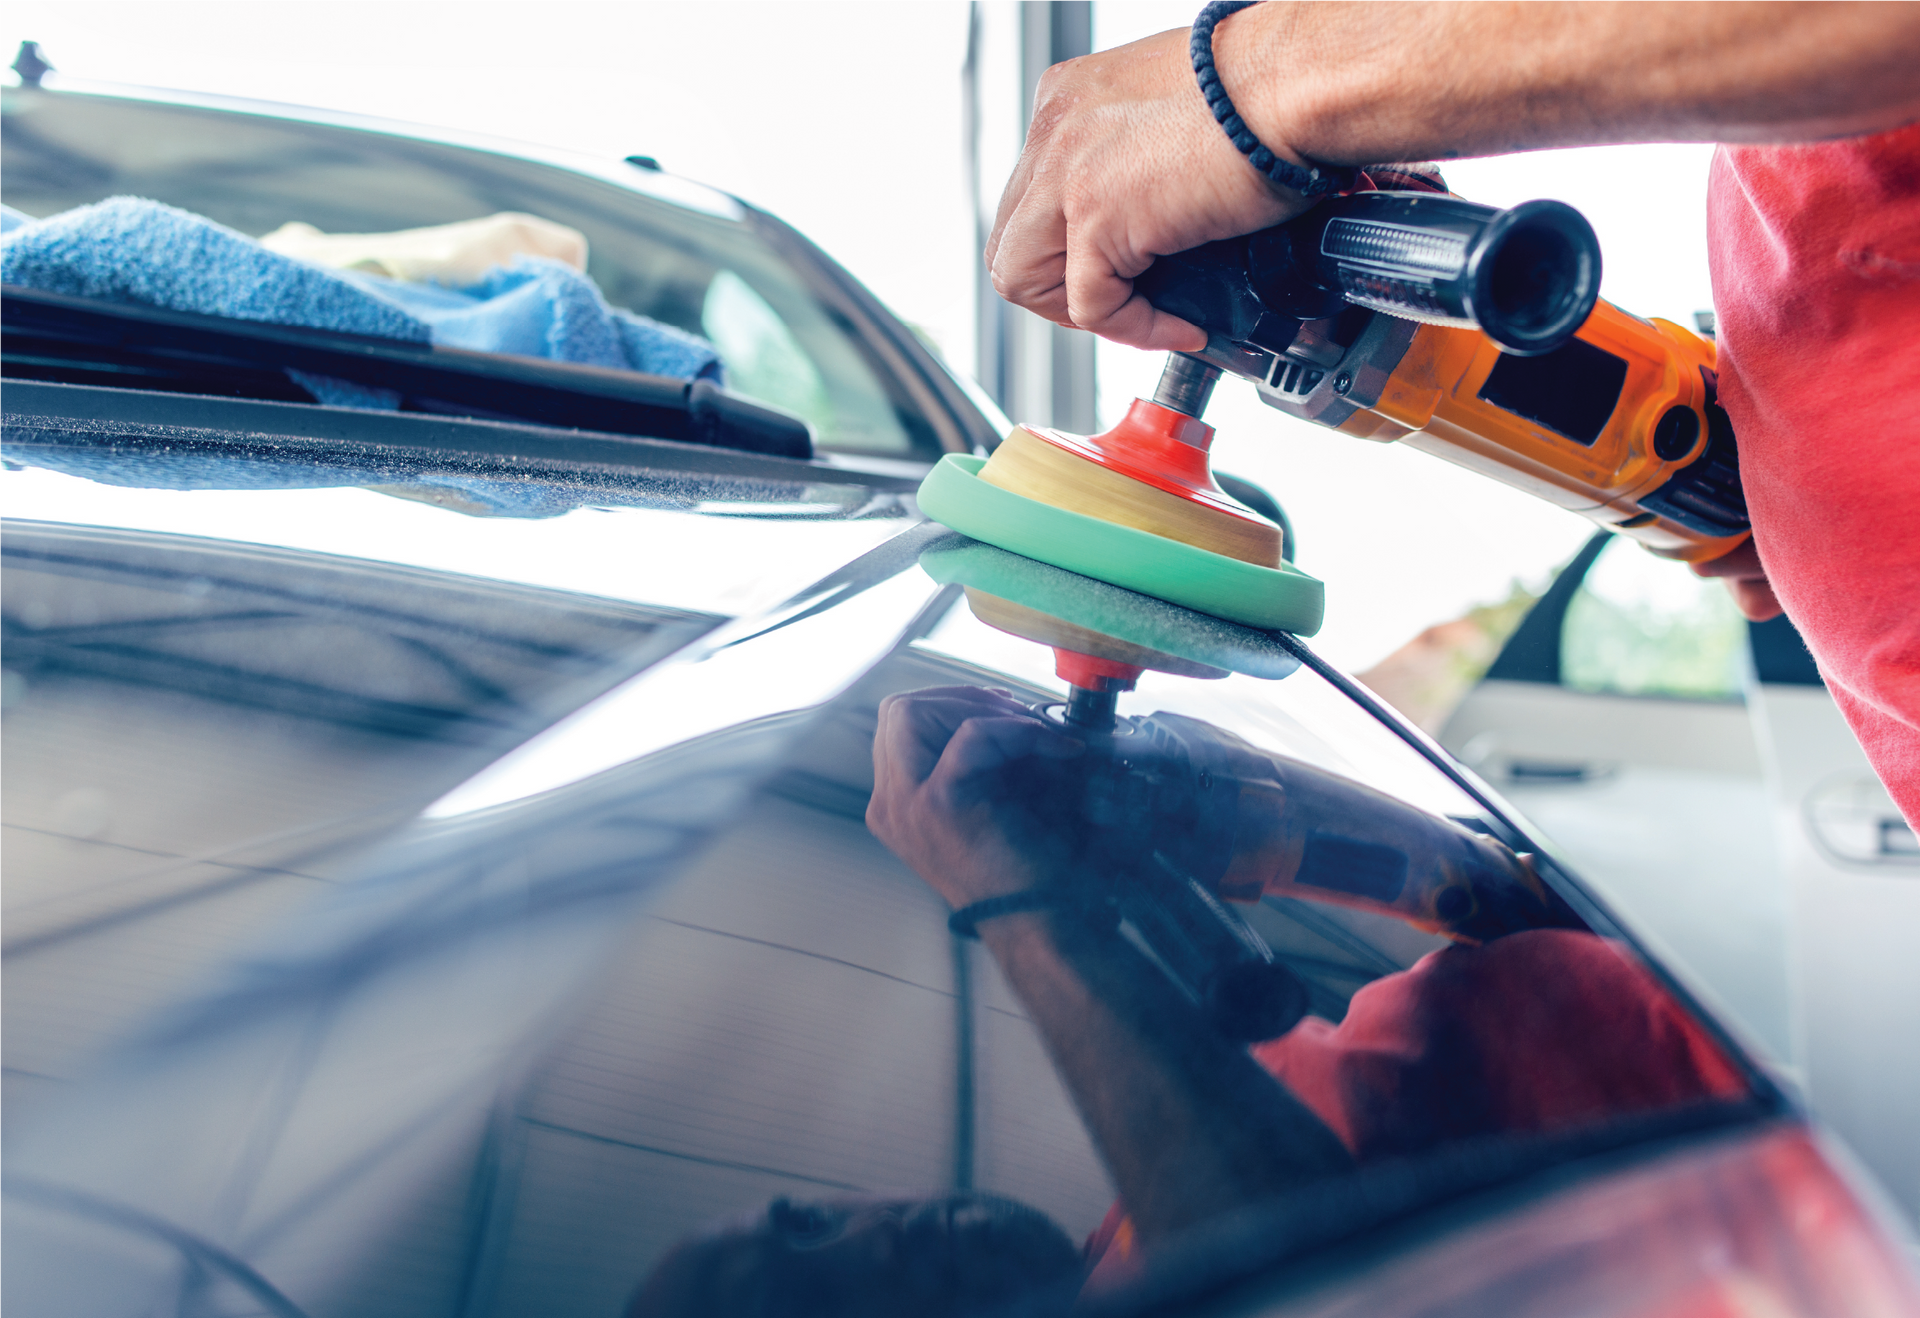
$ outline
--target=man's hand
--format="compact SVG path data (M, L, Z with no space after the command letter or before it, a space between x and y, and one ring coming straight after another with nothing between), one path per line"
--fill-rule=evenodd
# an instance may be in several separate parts
M1144 349L1196 351L1206 345L1202 330L1157 310L1133 292L1131 281L1157 257L1269 226L1307 208L1304 200L1271 184L1251 167L1221 130L1199 90L1189 56L1188 31L1180 29L1056 66L1042 78L1024 151L1005 191L985 254L995 288L1002 296L1050 320ZM1224 55L1237 17L1218 26L1217 47ZM1282 142L1267 141L1276 153L1285 154Z
M1725 2L1716 4L1286 3L1273 0L1235 14L1214 29L1215 66L1236 109L1263 144L1284 159L1361 166L1380 161L1438 160L1544 148L1642 141L1788 142L1876 131L1910 122L1920 113L1920 4ZM1198 90L1184 28L1054 67L1041 81L1024 151L1003 197L985 257L1001 296L1048 319L1143 349L1198 351L1202 332L1133 295L1132 282L1157 257L1270 226L1306 209L1302 199L1269 183L1227 139Z
M1744 616L1755 622L1764 622L1780 616L1784 611L1777 598L1750 537L1734 550L1718 558L1690 565L1693 572L1703 578L1720 578L1724 580L1736 605Z
M1025 890L1048 876L1040 840L1018 826L1018 803L1009 801L1005 782L1009 768L1024 758L1071 759L1084 753L1084 746L1046 723L1007 692L968 687L944 687L894 695L882 702L874 745L875 788L867 812L868 828L956 909L990 897Z

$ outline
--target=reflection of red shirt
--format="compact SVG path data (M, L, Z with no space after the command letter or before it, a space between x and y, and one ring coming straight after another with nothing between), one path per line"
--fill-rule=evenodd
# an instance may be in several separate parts
M1481 1135L1554 1131L1698 1101L1739 1098L1746 1086L1723 1052L1628 950L1587 932L1538 929L1505 937L1483 946L1458 945L1430 953L1408 970L1382 977L1358 990L1339 1026L1311 1016L1285 1036L1253 1048L1253 1056L1330 1127L1361 1163L1433 1149L1445 1142ZM1130 1226L1117 1203L1087 1246L1105 1281L1125 1269L1133 1247Z
M1360 1161L1430 1149L1443 1142L1483 1134L1549 1131L1703 1099L1738 1097L1744 1085L1719 1048L1627 950L1583 931L1543 930L1515 934L1481 947L1457 946L1431 953L1406 972L1382 977L1356 992L1341 1025L1310 1017L1284 1037L1254 1048L1254 1056L1330 1126Z
M1920 829L1920 124L1880 134L1805 145L1722 147L1712 162L1708 211L1714 296L1718 316L1720 396L1733 422L1757 549L1776 593L1816 657L1837 703L1907 820Z

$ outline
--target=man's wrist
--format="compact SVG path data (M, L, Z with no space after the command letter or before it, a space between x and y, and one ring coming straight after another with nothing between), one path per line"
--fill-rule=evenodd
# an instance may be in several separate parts
M1313 81L1313 60L1294 54L1295 37L1302 22L1296 6L1271 0L1234 13L1217 24L1213 34L1214 67L1243 122L1273 154L1303 167L1309 164L1298 141L1303 109L1299 91Z
M1389 7L1291 0L1264 0L1218 25L1215 45L1216 65L1245 122L1275 154L1359 167L1380 161L1446 159L1461 155L1553 144L1526 131L1515 137L1512 112L1541 78L1522 66L1525 39L1489 40L1486 16L1471 6L1418 4ZM1469 84L1446 70L1449 51L1479 43L1492 52ZM1540 15L1526 15L1512 22L1542 23Z
M1085 954L1099 938L1082 914L1073 911L1049 908L1013 913L979 924L980 940L1010 974L1016 962L1037 962L1056 967Z

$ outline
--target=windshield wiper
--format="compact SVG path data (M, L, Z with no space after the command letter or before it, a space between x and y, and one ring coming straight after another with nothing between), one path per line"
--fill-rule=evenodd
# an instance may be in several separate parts
M27 379L284 401L311 401L285 373L289 368L400 394L402 410L525 422L692 443L800 459L813 456L811 429L796 417L731 394L711 383L530 358L408 343L317 328L284 326L60 295L9 285L0 290L0 374Z

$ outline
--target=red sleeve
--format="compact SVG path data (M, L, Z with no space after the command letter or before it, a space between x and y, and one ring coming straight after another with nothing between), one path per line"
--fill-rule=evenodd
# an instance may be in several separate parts
M1542 930L1513 935L1482 946L1456 946L1429 954L1409 970L1382 977L1357 992L1341 1025L1309 1017L1287 1035L1253 1049L1254 1057L1329 1125L1359 1160L1417 1153L1449 1140L1499 1133L1544 1132L1699 1100L1738 1098L1746 1087L1724 1053L1626 949L1584 931ZM1129 1275L1136 1262L1130 1222L1117 1201L1085 1247L1095 1285L1116 1284Z
M1330 1126L1361 1160L1421 1151L1443 1141L1502 1132L1542 1132L1702 1099L1738 1097L1745 1087L1727 1057L1625 948L1582 931L1542 930L1517 934L1480 947L1459 946L1432 953L1406 972L1383 977L1357 992L1341 1025L1310 1018L1283 1038L1256 1047L1254 1056Z

